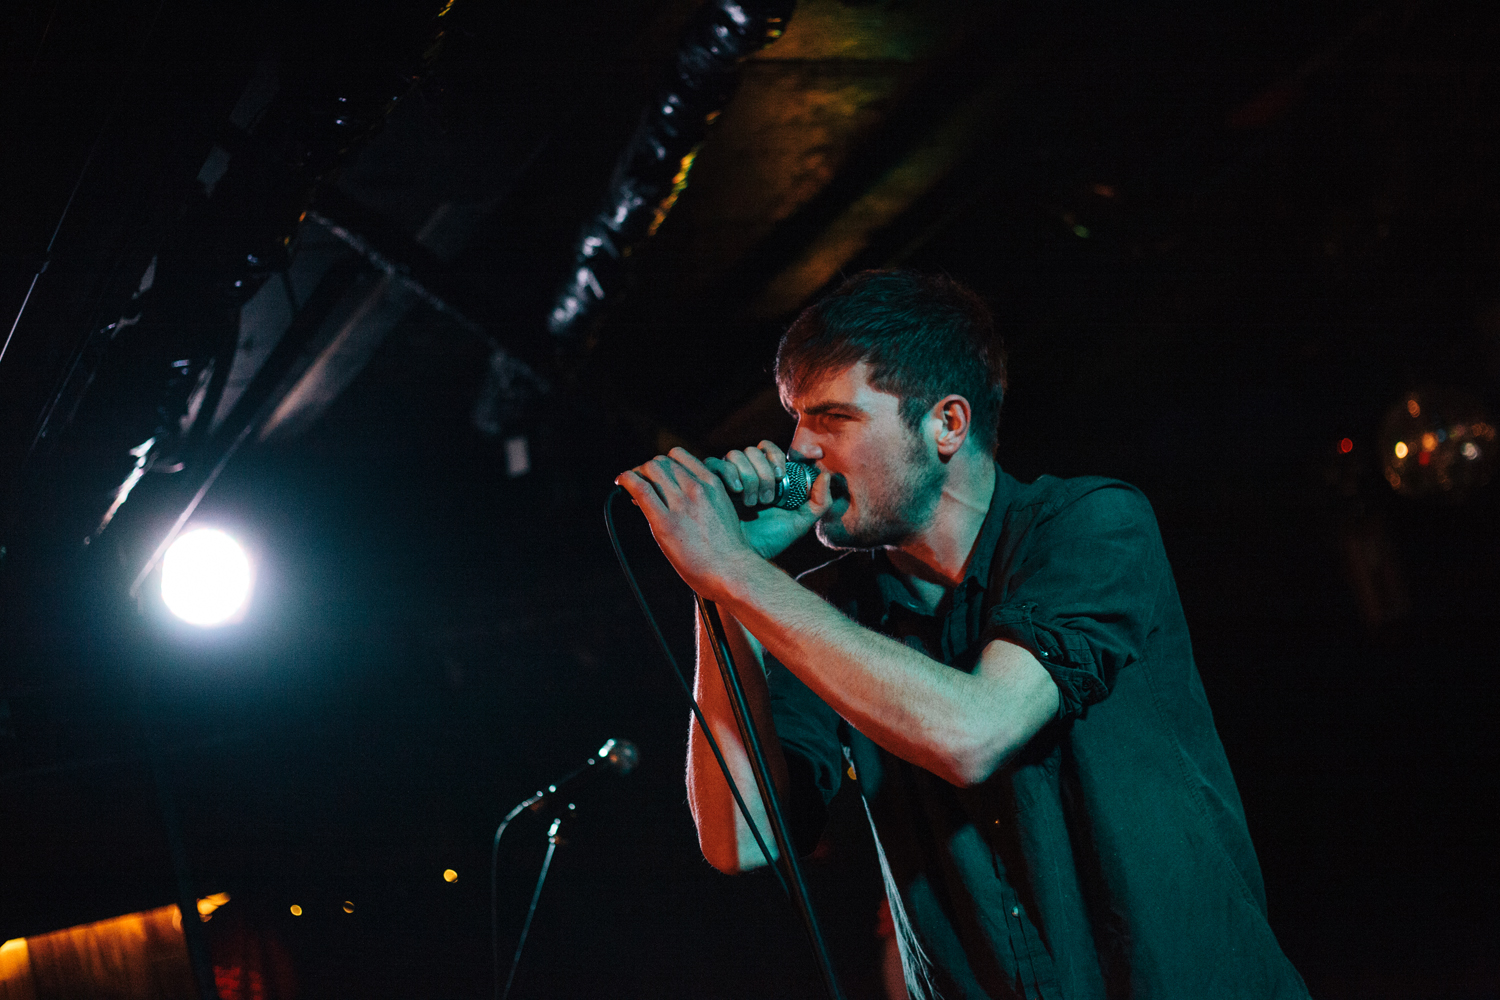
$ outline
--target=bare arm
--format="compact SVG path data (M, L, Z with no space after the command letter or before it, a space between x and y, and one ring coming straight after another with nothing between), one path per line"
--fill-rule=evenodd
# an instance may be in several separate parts
M719 766L695 722L690 727L687 784L690 805L704 856L716 868L729 874L766 865L766 860L732 797ZM739 732L701 614L696 625L697 669L694 694L766 845L775 859L777 852L764 805L750 769L748 753ZM787 784L785 761L771 719L761 646L732 616L720 610L733 659L761 736L762 746L779 793L784 801Z
M684 580L700 594L719 603L748 695L763 732L771 733L761 647L770 652L846 720L885 749L959 786L982 782L1056 714L1060 697L1050 675L1024 648L999 640L986 646L973 673L956 670L855 623L781 571L747 541L725 487L715 474L688 453L675 449L618 479L644 511L660 546ZM690 797L705 856L718 867L729 872L760 863L757 851L710 754L695 733L689 756ZM697 687L705 713L758 824L764 814L716 667L701 655L705 651L701 637ZM778 743L767 740L774 778L784 786L786 769ZM827 483L819 482L809 506L815 516L829 503Z
M1027 649L1001 640L988 643L973 674L954 669L852 621L769 563L765 572L752 572L720 611L778 791L786 801L786 763L769 718L769 700L764 673L764 651L768 649L841 716L883 748L961 787L981 783L1057 714L1060 695L1051 677ZM703 854L716 868L729 873L757 868L766 862L728 791L716 761L695 725L691 735L688 772L689 796ZM773 857L776 850L719 671L700 618L698 625L698 672L694 691ZM741 614L767 640L765 645L737 618Z
M886 750L960 787L981 783L1058 713L1059 693L1051 676L1027 649L1001 640L988 643L973 674L951 668L893 639L859 626L771 564L750 565L732 582L721 603L771 653L848 722Z

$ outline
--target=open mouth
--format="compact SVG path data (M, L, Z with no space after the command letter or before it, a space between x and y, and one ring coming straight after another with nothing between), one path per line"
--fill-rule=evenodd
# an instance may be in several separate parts
M846 478L842 474L834 473L824 473L830 476L830 490L831 498L836 502L841 499L846 500L850 497Z
M831 502L828 509L819 520L827 522L837 521L841 519L850 506L850 496L846 478L840 474L834 473L824 473L831 476L830 484Z

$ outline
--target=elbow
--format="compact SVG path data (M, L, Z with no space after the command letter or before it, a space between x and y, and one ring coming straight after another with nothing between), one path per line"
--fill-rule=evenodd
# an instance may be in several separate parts
M951 761L947 774L940 775L951 784L961 788L969 788L984 784L998 769L1000 761L992 763L985 760L973 759Z
M742 870L732 832L732 823L728 830L722 824L706 823L698 808L692 808L700 850L704 858L713 868L725 874L737 874Z
M734 850L732 845L706 840L701 837L699 843L704 858L715 870L727 875L734 875L739 874L744 870L740 864L738 852Z
M699 843L700 849L705 859L715 870L727 875L737 875L763 867L767 862L757 846L752 841L747 852L742 844L720 840L706 840L700 835ZM771 849L774 856L777 852L772 844Z
M699 848L705 860L715 869L725 874L734 875L759 867L763 860L757 852L747 857L742 842L746 837L736 816L732 814L733 806L729 806L730 814L726 815L719 809L704 810L698 800L690 796L689 804L694 820Z
M1060 694L1049 676L1038 666L1027 687L1008 696L1009 706L980 703L962 718L953 721L945 731L940 754L942 771L934 772L955 786L967 788L985 783L1044 726L1058 716Z
M946 748L938 776L961 789L980 785L989 780L1018 748L1008 738L985 738L971 738L958 741Z

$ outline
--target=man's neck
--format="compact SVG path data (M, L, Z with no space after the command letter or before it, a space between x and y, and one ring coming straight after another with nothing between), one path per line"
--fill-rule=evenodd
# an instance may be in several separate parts
M977 539L989 511L995 488L996 466L992 458L982 455L953 460L964 464L952 469L943 486L938 506L927 527L902 544L887 550L888 558L905 579L908 586L928 611L934 610L945 594L963 580Z

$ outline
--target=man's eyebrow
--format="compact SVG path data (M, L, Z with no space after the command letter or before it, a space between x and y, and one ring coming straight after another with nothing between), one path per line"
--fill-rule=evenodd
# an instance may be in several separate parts
M823 415L835 411L845 411L864 416L865 411L860 407L852 403L832 401L818 403L802 408L801 412L811 415Z

